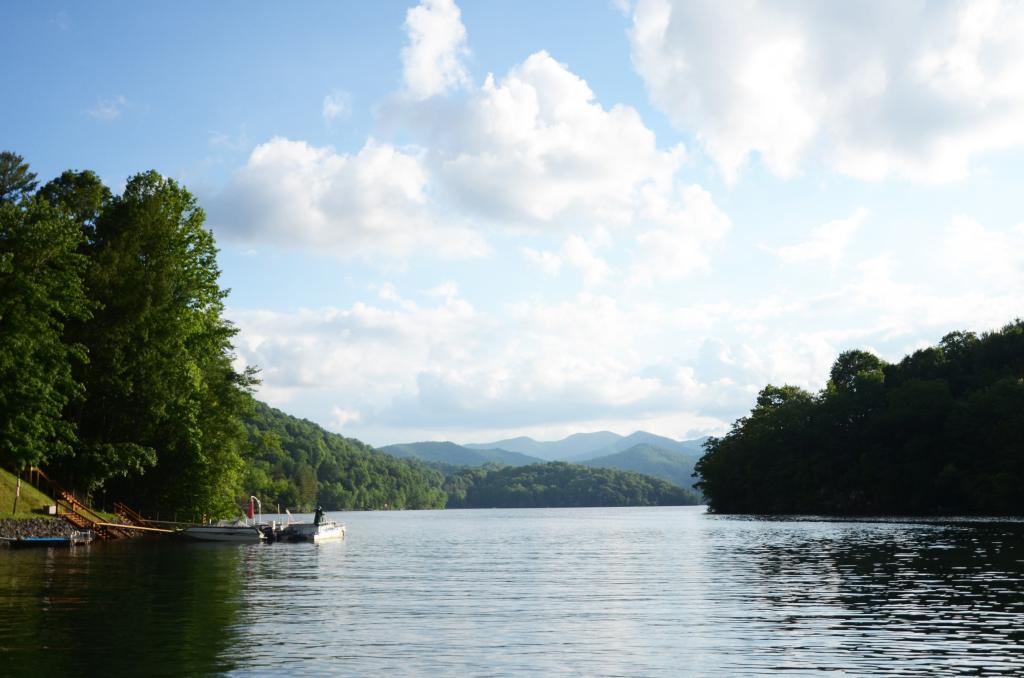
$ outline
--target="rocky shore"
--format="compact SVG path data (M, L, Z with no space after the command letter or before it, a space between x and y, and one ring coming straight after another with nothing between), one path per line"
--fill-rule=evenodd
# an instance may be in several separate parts
M34 537L68 537L75 531L74 527L64 520L53 518L29 518L25 519L0 519L0 537L5 538Z

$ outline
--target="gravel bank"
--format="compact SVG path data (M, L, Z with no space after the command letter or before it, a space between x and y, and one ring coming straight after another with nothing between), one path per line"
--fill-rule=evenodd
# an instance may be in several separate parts
M30 518L26 519L0 519L0 537L10 538L27 537L68 537L75 531L74 527L64 520L51 518Z

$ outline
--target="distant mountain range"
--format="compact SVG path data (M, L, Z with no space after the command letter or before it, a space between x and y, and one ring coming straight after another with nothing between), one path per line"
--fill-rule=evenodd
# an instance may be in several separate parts
M700 455L693 455L644 443L640 443L620 452L609 455L587 460L581 462L584 466L631 471L661 479L683 488L691 488L696 479L692 477L694 466Z
M642 431L638 431L628 436L623 436L607 431L575 434L558 441L540 442L528 437L522 437L488 443L462 445L470 449L500 449L517 452L549 461L569 461L578 463L584 461L621 452L640 444L644 444L672 451L699 456L703 453L703 444L707 437L692 440L680 441Z
M490 463L498 463L508 466L521 466L544 462L544 460L515 451L491 448L470 448L450 442L418 442L414 443L390 445L379 449L384 453L401 458L412 458L449 465L462 466L480 466Z
M632 471L662 479L684 488L692 487L693 466L703 453L704 438L680 441L641 431L625 437L605 430L600 432L575 434L561 440L541 442L528 437L522 437L487 443L460 445L449 442L422 442L386 446L381 451L396 457L412 458L454 466L481 466L488 463L497 463L509 466L521 466L552 461L565 461L594 467Z

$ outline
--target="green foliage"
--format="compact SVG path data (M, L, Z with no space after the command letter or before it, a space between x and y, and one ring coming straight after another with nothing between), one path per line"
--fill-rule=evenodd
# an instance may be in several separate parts
M37 184L36 174L30 171L29 165L25 163L23 157L10 151L2 151L0 155L0 203L15 203L32 193Z
M792 387L765 387L750 415L738 420L726 436L708 441L696 469L711 510L732 513L923 514L1024 514L1024 386L1024 322L1018 320L999 331L980 336L967 332L948 333L937 346L920 350L891 366L864 351L847 351L838 357L827 388L816 396Z
M510 508L612 506L688 505L699 503L693 493L664 481L634 473L602 468L592 468L559 462L518 467L486 467L465 469L454 474L445 481L444 488L448 494L448 506L454 508Z
M617 453L580 462L586 466L617 469L634 472L664 480L680 487L689 488L694 484L693 473L696 456L647 444L641 443Z
M64 466L77 485L91 489L106 481L119 496L144 508L215 514L232 511L242 468L240 450L245 436L239 420L247 405L246 391L252 375L238 375L231 366L231 339L236 331L222 316L225 291L219 287L214 236L203 227L204 214L188 190L152 171L131 177L122 195L111 199L89 174L66 174L45 188L54 201L73 208L83 231L91 236L87 249L92 264L86 277L88 293L97 306L92 320L74 329L91 359L80 375L88 397L69 414L78 427L79 453Z
M0 201L0 462L11 468L21 468L39 463L55 455L68 453L75 440L74 426L62 417L63 408L83 395L82 388L72 375L72 367L85 361L85 353L77 343L65 341L65 326L71 319L85 320L89 314L82 281L87 260L77 252L82 237L74 222L63 213L37 197L26 197L16 204Z
M276 505L309 512L317 503L329 510L412 509L444 508L446 497L441 488L444 476L417 461L398 459L379 452L359 441L329 432L310 421L293 417L257 401L253 401L253 412L245 421L248 438L243 486L245 496L252 494L260 498L266 506Z
M59 177L48 182L38 193L41 197L55 207L63 210L80 225L88 243L95 239L95 223L105 207L109 204L113 197L110 191L95 173L89 170L78 172L69 170L62 173Z

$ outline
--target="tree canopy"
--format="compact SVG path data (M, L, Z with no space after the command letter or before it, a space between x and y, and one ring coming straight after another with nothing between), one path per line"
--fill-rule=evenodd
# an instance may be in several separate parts
M33 191L37 185L36 174L30 171L29 165L25 163L23 157L10 151L1 151L0 156L0 203L15 203Z
M696 470L711 510L733 513L920 514L1024 514L1024 382L1024 321L1017 320L998 331L979 335L969 332L948 333L937 345L914 352L893 365L863 351L846 351L837 358L827 387L816 395L792 386L765 386L750 414L736 421L727 435L709 440Z
M294 417L256 401L253 412L245 419L248 441L243 485L247 493L257 495L266 505L277 504L281 507L309 511L318 503L328 510L359 509L404 509L443 508L447 499L441 488L443 477L440 473L415 460L398 459L378 451L359 441L329 432L312 422Z
M545 507L691 505L699 503L699 499L691 492L665 481L636 473L604 468L593 468L560 462L515 467L477 467L461 470L446 479L444 487L448 495L448 506L454 508L522 508Z
M82 345L65 339L65 326L73 320L86 321L90 316L82 278L87 265L85 257L78 253L82 237L73 220L38 197L22 196L17 203L0 201L0 457L8 466L17 469L36 464L50 456L69 453L75 441L75 427L63 417L64 409L84 396L83 386L73 377L73 368L86 362L86 353Z
M103 486L142 509L181 510L214 514L229 512L241 490L242 446L247 439L240 419L251 405L248 393L254 374L234 370L231 340L236 331L223 316L224 290L220 288L215 243L195 198L181 185L150 170L130 178L122 195L114 196L92 171L67 171L35 193L35 176L17 153L0 153L0 462L13 467L45 463L64 483L88 493Z

